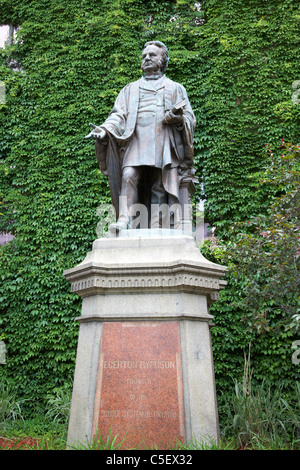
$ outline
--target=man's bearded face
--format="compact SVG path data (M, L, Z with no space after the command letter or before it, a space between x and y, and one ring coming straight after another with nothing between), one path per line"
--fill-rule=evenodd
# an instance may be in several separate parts
M156 72L160 71L162 64L162 50L161 48L156 46L157 45L148 45L144 50L142 54L142 62L141 67L144 72Z

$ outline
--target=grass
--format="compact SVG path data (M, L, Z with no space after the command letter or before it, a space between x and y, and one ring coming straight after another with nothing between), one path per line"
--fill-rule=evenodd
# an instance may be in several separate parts
M171 450L233 450L242 449L265 450L300 450L300 385L296 383L293 397L288 400L284 395L282 386L273 389L264 382L254 386L250 362L250 354L245 360L244 375L241 381L233 381L233 392L222 409L221 436L220 442L208 441L198 442L194 440L185 445L179 441L172 447L165 448ZM0 389L0 438L8 439L12 449L19 448L46 450L65 450L67 445L67 430L69 418L71 395L69 391L63 389L59 390L53 395L46 397L46 409L34 419L24 419L22 415L23 402L18 400L16 395L3 386ZM121 441L110 432L108 436L104 437L96 433L91 443L78 443L70 448L76 450L119 450L126 441L126 435ZM25 438L32 438L29 442Z
M300 388L299 383L295 383L293 398L288 401L284 396L284 391L283 386L279 386L273 389L264 381L259 384L254 386L252 382L253 372L250 367L250 347L249 354L245 359L244 374L241 382L234 381L234 393L227 402L226 407L227 417L223 432L224 436L230 436L233 438L235 445L241 448L261 449L265 448L272 449L285 449L290 448L294 449L299 447L300 413Z
M43 414L38 414L35 418L29 419L24 418L22 412L24 401L18 399L14 392L9 391L9 386L0 385L0 439L10 445L12 450L17 448L36 449L41 450L45 449L52 450L62 450L66 448L67 429L70 407L71 396L69 392L64 390L59 390L52 396L47 396L45 401L46 407Z
M24 448L34 450L65 450L67 447L67 442L66 436L67 432L67 427L61 424L53 426L53 423L45 422L41 416L38 431L35 431L35 425L37 420L15 421L14 425L4 435L14 443L12 449L16 448L20 449ZM199 442L195 440L185 444L178 441L177 445L165 449L167 450L178 451L218 450L286 450L299 450L298 442L294 439L284 440L279 436L271 438L252 432L251 439L244 447L236 436L228 438L222 437L218 442L212 441ZM71 450L108 450L118 451L122 448L122 444L126 439L117 442L118 436L114 436L110 434L106 437L99 436L90 443L79 443L68 447ZM30 442L24 442L25 437L32 438ZM138 446L135 450L140 450Z
M16 394L12 392L6 387L0 383L0 429L6 427L7 423L17 419L22 418L21 409L21 402L17 398Z

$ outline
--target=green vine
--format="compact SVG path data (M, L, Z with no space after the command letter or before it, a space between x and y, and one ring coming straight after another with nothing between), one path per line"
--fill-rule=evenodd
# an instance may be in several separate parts
M101 123L111 110L116 95L124 85L140 76L140 54L144 43L150 39L159 39L168 45L170 53L169 77L185 86L197 118L195 141L195 160L201 184L196 191L195 200L206 199L206 220L215 227L222 246L231 240L230 226L266 212L275 192L269 185L262 188L255 175L263 170L265 145L275 145L282 138L295 144L299 142L299 104L292 100L294 82L300 80L299 43L300 8L293 0L255 1L203 0L199 9L193 1L91 0L49 1L0 0L0 23L20 26L17 41L0 51L0 78L6 85L6 103L0 106L0 189L1 213L0 230L12 232L17 238L0 249L0 334L5 332L6 364L0 368L0 380L12 380L21 396L42 400L48 393L73 380L78 328L75 319L80 314L81 300L70 292L70 286L64 279L63 270L75 266L84 258L96 236L97 206L110 201L107 179L100 173L91 143L83 139L89 130L88 122ZM217 326L212 330L218 389L230 390L230 375L242 374L243 352L251 340L254 367L257 379L266 376L274 381L281 380L288 384L295 380L297 370L290 360L286 331L265 341L242 323L246 311L234 304L243 293L243 283L228 274L228 286L221 294L221 300L211 308ZM36 401L28 401L28 408L33 411ZM22 70L12 69L13 62L20 64Z

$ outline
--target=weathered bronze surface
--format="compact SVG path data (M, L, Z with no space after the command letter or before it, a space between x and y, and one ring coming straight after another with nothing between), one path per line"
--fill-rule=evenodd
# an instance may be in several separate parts
M135 204L144 204L150 210L151 205L167 204L171 206L180 203L180 185L182 181L195 180L193 162L193 137L196 121L184 87L166 77L165 72L169 58L167 47L159 41L145 43L142 55L142 69L144 73L142 78L125 86L118 95L111 113L101 126L90 125L94 128L86 138L95 138L96 154L102 173L108 176L112 200L117 216L117 223L110 228L118 231L125 228L129 228L132 221L129 207ZM162 226L162 220L155 220L156 227Z

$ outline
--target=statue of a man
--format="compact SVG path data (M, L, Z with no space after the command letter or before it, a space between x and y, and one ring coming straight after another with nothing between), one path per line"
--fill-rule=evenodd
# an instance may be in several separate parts
M109 228L118 231L129 228L132 221L131 207L136 203L144 204L150 212L152 206L167 204L171 206L179 202L179 186L183 178L193 178L195 171L193 167L193 135L196 121L185 90L183 86L167 78L164 73L168 64L169 56L167 47L160 41L146 42L143 50L141 67L144 74L142 78L125 86L116 99L113 109L104 123L97 127L91 124L93 130L87 137L95 137L96 154L102 173L108 175L112 200L117 216L117 222ZM161 219L151 223L157 227L162 226Z

